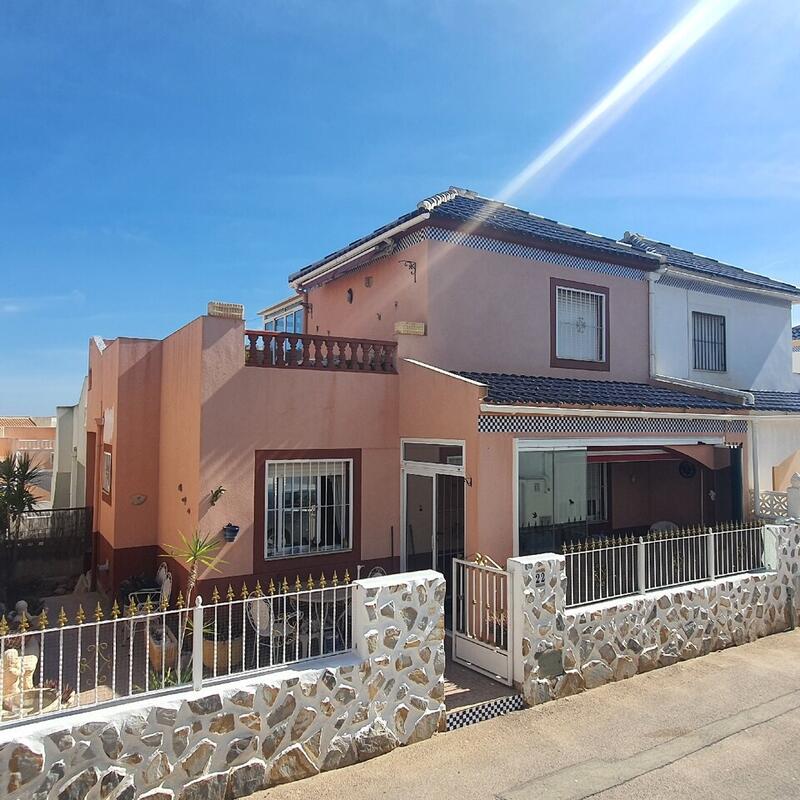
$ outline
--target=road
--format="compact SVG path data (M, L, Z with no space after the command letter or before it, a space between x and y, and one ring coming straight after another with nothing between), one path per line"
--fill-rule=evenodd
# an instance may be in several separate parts
M353 800L435 798L518 800L562 800L592 797L601 800L654 800L682 798L792 798L800 796L800 630L672 666L575 696L445 734L368 762L254 795L263 800L284 800L314 797Z

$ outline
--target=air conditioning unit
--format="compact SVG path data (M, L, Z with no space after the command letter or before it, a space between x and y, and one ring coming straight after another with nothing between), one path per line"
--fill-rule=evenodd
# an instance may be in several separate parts
M244 305L236 303L229 303L217 301L210 301L208 304L208 316L225 318L230 319L244 319Z

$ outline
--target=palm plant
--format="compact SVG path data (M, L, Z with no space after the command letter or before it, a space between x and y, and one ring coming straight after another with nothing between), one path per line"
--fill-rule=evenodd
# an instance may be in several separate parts
M192 606L192 595L196 586L200 568L209 569L219 572L219 566L225 562L217 556L222 542L208 534L203 534L197 530L190 538L179 532L181 542L180 546L169 546L170 555L184 565L188 571L188 576L186 588L186 601L187 611L179 631L179 649L183 650L183 645Z
M0 460L0 520L3 524L4 529L10 530L12 523L14 527L14 534L18 536L23 514L35 508L37 500L34 490L39 484L43 475L42 469L36 464L30 454L26 453L12 454Z

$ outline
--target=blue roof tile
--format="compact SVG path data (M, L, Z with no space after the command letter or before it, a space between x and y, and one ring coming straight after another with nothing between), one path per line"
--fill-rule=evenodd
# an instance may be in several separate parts
M800 296L800 289L790 284L774 280L690 251L686 250L633 233L626 233L624 240L641 251L664 257L667 265L704 275L725 279L758 288L774 290Z
M600 380L593 380L476 372L458 372L460 376L488 385L488 392L484 402L495 404L542 404L576 406L614 406L656 408L718 409L724 410L743 409L741 405L696 395L675 389L641 383Z

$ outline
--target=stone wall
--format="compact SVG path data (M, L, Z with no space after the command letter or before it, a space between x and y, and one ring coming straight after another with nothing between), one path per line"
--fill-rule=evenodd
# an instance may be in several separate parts
M776 539L772 571L732 577L638 595L568 610L565 606L566 575L564 557L552 554L508 560L515 583L515 676L529 706L576 693L720 649L749 642L794 626L800 601L800 527L769 526Z
M35 723L0 732L0 798L78 800L172 800L221 800L242 797L264 788L373 758L397 747L427 739L444 724L444 578L436 572L428 571L358 581L353 584L354 655L317 662L314 668L284 671L221 684L198 693L184 692Z

